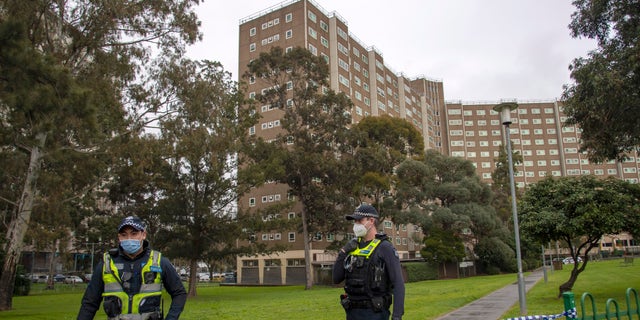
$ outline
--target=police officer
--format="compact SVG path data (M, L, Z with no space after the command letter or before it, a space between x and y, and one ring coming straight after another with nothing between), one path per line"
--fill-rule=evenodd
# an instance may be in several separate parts
M349 241L340 251L333 267L333 280L336 285L345 280L344 288L346 293L341 296L341 304L345 308L347 320L388 320L390 316L390 306L393 302L392 320L401 320L404 310L404 304L405 288L398 253L384 233L377 233L377 226L379 216L374 206L363 204L356 208L353 214L347 215L345 219L354 221L353 230L356 237Z
M170 320L178 319L184 307L187 295L179 275L166 257L162 257L161 253L150 249L146 237L145 226L139 218L130 216L123 219L118 228L119 247L104 254L103 261L95 267L92 277L84 294L77 320L92 320L104 299L104 309L109 319L144 320L151 320L162 319L161 300L163 286L172 298L171 305L165 319Z

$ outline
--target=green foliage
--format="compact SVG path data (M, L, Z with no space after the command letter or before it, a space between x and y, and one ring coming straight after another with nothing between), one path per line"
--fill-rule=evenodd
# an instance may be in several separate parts
M474 250L479 259L478 267L479 267L481 271L485 271L488 274L496 274L494 270L509 272L513 272L517 271L515 256L514 250L503 242L503 241L495 237L488 237L480 240L476 245Z
M429 233L428 237L425 237L423 241L424 245L420 252L423 258L427 261L437 263L453 262L460 261L465 255L464 246L461 239L454 234L451 230L442 230L434 227Z
M379 117L366 117L351 128L350 135L350 145L353 149L349 153L350 157L345 157L348 164L351 179L355 180L352 192L354 196L359 199L358 203L372 200L380 213L382 219L389 218L393 220L394 210L388 210L382 205L385 197L389 195L395 183L394 169L407 158L414 156L419 157L422 153L424 146L422 135L412 124L404 119L395 118L384 115Z
M15 283L13 293L14 296L25 296L29 295L31 284L31 280L27 277L24 266L18 265L16 273Z
M255 230L256 221L249 221L233 210L238 197L262 181L262 175L254 168L259 164L251 157L253 141L248 134L248 129L257 123L257 115L251 104L244 108L237 107L245 104L244 95L217 62L180 59L161 65L154 75L159 85L154 90L157 100L172 101L165 107L170 111L159 123L159 134L130 139L130 144L121 150L118 171L110 190L111 199L122 206L123 213L139 215L149 222L148 233L154 247L163 250L167 256L184 258L189 261L191 270L197 269L197 262L230 259L240 254L246 254L258 249L251 244L238 246L236 241L248 238L242 229L249 223ZM193 297L196 289L193 281L189 291Z
M438 279L438 271L437 266L424 262L408 262L406 263L402 263L402 265L405 269L407 274L407 283L423 281L428 280L434 280Z
M573 271L568 281L560 287L560 293L571 289L580 272L584 271L588 262L586 258L592 249L597 247L602 236L606 234L614 234L636 228L640 219L640 204L636 186L615 178L601 180L591 176L554 178L549 177L530 186L521 201L519 209L521 230L528 236L542 243L558 240L563 241L569 249L572 258L577 262L578 255L582 254L583 263L573 265Z
M640 97L637 93L640 89L640 48L637 44L640 39L640 14L637 1L615 0L590 1L586 0L577 0L573 2L577 9L572 15L572 21L569 26L573 37L585 37L597 40L598 48L589 52L588 57L575 58L570 67L571 77L575 83L565 86L563 96L565 101L564 112L568 116L567 124L577 124L581 129L581 149L587 152L589 159L600 162L610 159L623 159L640 146L640 127L636 124L640 116Z
M500 244L500 248L510 249L508 244L513 240L504 236L508 231L491 205L493 194L490 187L479 179L471 162L460 158L444 156L433 150L428 150L422 160L406 160L396 168L397 177L396 200L394 207L400 209L396 221L416 223L421 226L426 237L425 242L426 247L423 251L423 256L437 262L454 261L465 256L461 243L477 243L488 237ZM502 262L497 265L506 270L510 270L512 262ZM505 260L500 257L496 257L497 261ZM496 264L490 261L486 264Z
M353 209L354 204L349 198L350 190L349 169L342 160L342 156L348 149L348 127L351 123L350 110L353 104L344 93L336 93L328 88L329 69L323 58L312 55L307 49L298 47L286 52L282 48L274 47L270 51L261 53L259 57L249 63L247 73L244 77L250 79L258 79L269 86L269 90L256 95L256 100L262 105L269 105L276 108L274 116L280 118L282 129L270 144L271 149L269 153L275 167L280 167L271 176L271 180L286 185L292 195L301 202L301 227L305 244L305 256L310 253L309 243L314 238L309 235L319 233L334 233L344 230L344 214ZM306 258L307 289L311 287L311 258Z
M145 68L152 60L153 52L162 52L163 57L183 54L186 45L199 39L198 22L191 8L200 1L120 2L73 1L69 2L7 0L0 2L0 103L4 120L0 123L0 167L10 170L0 176L0 208L7 218L4 225L8 239L3 267L5 271L0 279L0 310L11 309L11 295L16 266L28 229L36 243L50 242L52 235L70 234L97 205L95 200L101 197L102 182L109 180L112 152L128 133L139 130L150 118L138 109L146 96L141 93L147 74Z

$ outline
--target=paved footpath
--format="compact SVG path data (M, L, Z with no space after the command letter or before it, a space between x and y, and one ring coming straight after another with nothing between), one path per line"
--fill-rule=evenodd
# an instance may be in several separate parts
M496 320L501 319L501 316L519 302L517 278L515 282L507 286L449 313L436 319L437 320ZM538 269L525 277L525 291L528 291L537 282L544 277L542 269Z

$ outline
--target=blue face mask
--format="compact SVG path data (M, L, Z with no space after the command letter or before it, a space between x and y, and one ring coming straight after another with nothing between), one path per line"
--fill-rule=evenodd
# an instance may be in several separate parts
M120 245L126 253L130 254L134 254L140 250L142 241L133 239L126 239L128 240L124 240L120 241Z

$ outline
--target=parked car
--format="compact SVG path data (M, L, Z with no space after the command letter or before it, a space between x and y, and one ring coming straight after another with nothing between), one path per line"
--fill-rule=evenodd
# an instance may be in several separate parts
M70 284L83 283L83 279L78 276L75 276L71 275L73 276L68 276L64 279L64 283Z
M562 260L563 264L572 264L574 263L574 259L572 257L568 257ZM579 257L577 258L578 262L582 262L582 261L581 257Z
M89 283L92 277L92 275L90 272L89 274L85 274L83 275L84 279L84 282L88 283L88 281Z
M47 283L48 277L48 275L40 275L36 278L38 279L34 282L41 283Z
M237 279L235 273L225 273L224 278L222 282L225 283L236 283L237 281Z
M53 278L55 282L63 282L65 279L67 277L61 274L56 274Z
M199 273L198 276L198 281L205 282L209 282L210 280L210 275L207 273Z

